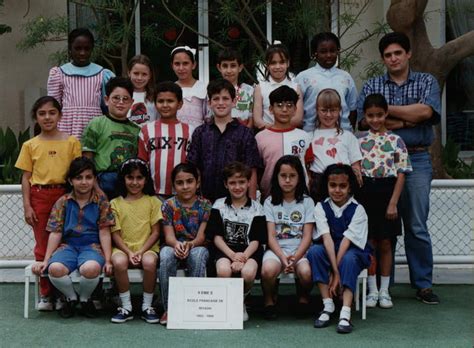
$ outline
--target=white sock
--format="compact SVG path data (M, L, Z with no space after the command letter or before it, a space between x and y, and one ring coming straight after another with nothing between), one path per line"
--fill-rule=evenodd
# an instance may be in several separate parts
M380 290L388 290L390 283L390 276L381 276L381 281Z
M87 278L81 275L80 280L80 289L79 293L80 301L83 302L87 302L99 282L99 277L91 278Z
M345 306L344 305L341 309L340 315L339 319L347 319L343 321L340 321L339 325L344 326L349 326L349 322L351 318L351 307Z
M149 308L152 307L153 293L148 293L144 292L143 294L142 311L144 311Z
M62 293L63 293L67 300L68 301L77 301L77 295L74 289L74 287L71 279L69 275L68 275L61 277L54 277L50 275L49 274L49 278L52 284Z
M367 279L368 290L369 294L371 294L378 293L376 277L376 275L369 275Z
M333 313L335 309L335 306L332 298L323 298L324 311L331 313ZM329 315L325 313L322 313L319 317L318 319L322 321L326 321L330 319Z
M123 293L119 293L119 297L120 297L122 304L122 306L121 307L129 311L129 312L132 311L131 296L130 291L127 291Z

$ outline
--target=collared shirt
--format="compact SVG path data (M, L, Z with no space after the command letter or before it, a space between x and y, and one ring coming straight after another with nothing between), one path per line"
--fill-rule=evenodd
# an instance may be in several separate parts
M352 131L352 127L350 123L349 116L351 111L356 110L357 104L357 90L353 79L349 73L334 66L329 69L325 69L318 64L297 74L296 81L301 89L303 96L304 108L303 129L308 132L314 132L316 120L316 100L320 91L326 88L331 88L336 90L339 94L341 98L341 104L342 108L341 117L341 127L345 130Z
M105 227L112 226L116 223L108 201L104 195L100 195L94 192L89 202L81 208L77 202L73 193L68 193L64 195L56 202L51 211L46 230L53 233L62 233L62 238L65 243L79 246L100 243L99 236L99 230Z
M236 161L242 162L250 168L257 168L261 167L261 163L256 142L252 130L240 124L237 119L234 119L227 124L225 129L222 133L212 120L209 124L203 124L194 131L190 148L187 159L191 163L198 167L202 175L201 182L201 191L204 197L205 197L213 202L218 198L226 196L227 191L224 185L222 171L226 164Z
M440 122L440 113L441 109L440 98L440 89L437 80L431 75L426 73L414 72L410 70L407 80L400 85L391 80L388 73L368 80L364 85L361 91L358 101L358 122L364 117L363 108L363 104L366 96L375 93L380 93L386 98L389 105L398 105L400 106L421 103L430 106L433 110L433 116L428 120L423 122L412 128L404 128L393 131L402 138L407 147L420 146L430 146L434 139L434 135L432 126Z
M336 218L340 218L347 207L352 203L358 204L351 221L343 235L359 248L364 249L366 245L368 236L368 217L363 207L352 197L342 206L338 207L330 198L326 198L325 202L329 201L329 205L333 212ZM315 208L314 213L316 228L313 233L313 240L319 239L322 235L331 233L331 229L328 223L327 217L321 202L318 202Z

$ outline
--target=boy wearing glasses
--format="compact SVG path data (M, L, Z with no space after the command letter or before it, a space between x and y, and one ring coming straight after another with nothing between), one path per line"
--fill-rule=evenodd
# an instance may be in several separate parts
M117 196L115 185L117 178L117 170L120 164L126 160L137 156L139 126L128 120L127 115L132 104L133 86L131 82L128 78L116 77L110 80L105 87L106 95L104 99L109 111L108 115L93 118L86 127L81 140L83 155L93 159L98 173L98 183L100 188L107 196L110 201Z
M271 127L260 132L256 136L257 144L260 156L263 160L265 169L259 186L263 199L269 196L272 173L275 165L279 158L285 155L295 155L299 157L303 165L306 151L310 145L311 137L308 133L291 125L291 120L294 116L296 111L296 104L298 100L298 95L296 91L290 87L286 86L281 86L270 93L269 98L270 104L269 108L274 117L274 123Z

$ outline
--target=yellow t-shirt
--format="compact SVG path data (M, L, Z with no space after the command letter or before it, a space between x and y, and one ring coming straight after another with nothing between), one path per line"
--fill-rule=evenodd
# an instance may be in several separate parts
M115 219L115 226L111 226L111 233L121 231L121 237L128 248L134 252L138 251L145 243L151 234L151 227L162 219L161 204L159 199L154 196L145 195L138 200L128 201L120 196L111 201L111 206ZM159 251L158 241L150 250L157 252Z
M30 181L30 185L40 185L65 184L67 174L71 161L77 157L81 157L81 144L73 135L64 140L45 140L36 136L23 144L18 158L15 165L19 169L32 173Z

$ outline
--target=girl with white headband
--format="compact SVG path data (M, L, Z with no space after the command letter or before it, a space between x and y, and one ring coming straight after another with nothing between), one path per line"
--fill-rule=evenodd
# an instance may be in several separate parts
M208 113L206 94L206 87L205 83L195 79L192 74L196 67L196 62L195 58L196 50L187 46L178 46L171 51L171 60L172 68L178 78L176 82L183 90L183 107L178 111L177 116L178 120L196 127L200 126L203 122Z

